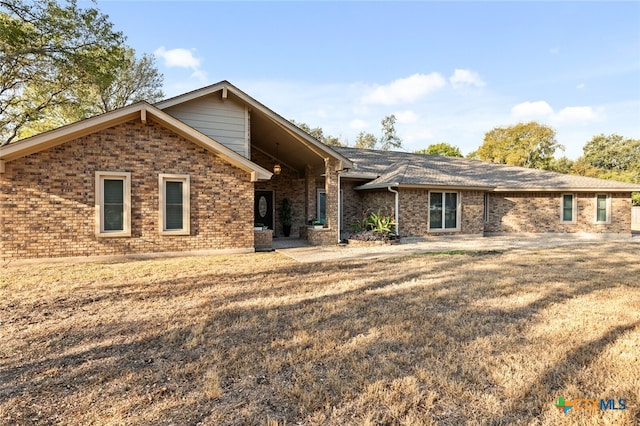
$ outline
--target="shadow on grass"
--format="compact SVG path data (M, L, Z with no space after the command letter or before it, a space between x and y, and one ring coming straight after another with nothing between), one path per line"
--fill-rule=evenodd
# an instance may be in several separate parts
M464 406L446 406L443 400L463 397L452 390L456 383L471 389L491 385L488 377L470 372L463 353L466 344L484 339L521 347L520 337L549 306L620 285L632 285L632 276L622 282L607 280L598 257L585 249L563 257L553 258L553 251L532 263L525 258L507 259L501 255L481 256L473 253L416 256L374 261L302 265L289 263L259 271L199 273L161 281L146 289L133 282L96 289L94 294L69 295L65 303L48 303L49 309L75 310L89 304L101 309L131 298L139 298L149 307L170 301L198 300L183 317L177 305L175 317L133 322L112 318L92 328L78 328L58 336L32 337L34 345L44 338L43 353L0 360L0 414L18 424L57 423L76 416L78 423L103 422L108 419L147 424L163 421L181 421L185 423L263 424L268 417L292 423L340 423L341 407L357 406L353 423L362 423L369 411L381 410L359 400L372 385L414 375L419 370L433 379L421 381L421 392L427 390L439 396L438 407L431 403L430 421L451 424L468 421L487 421L486 413L466 412ZM638 324L619 324L599 338L568 351L565 359L549 367L524 391L524 398L544 388L550 394L561 388L572 374L573 364L586 365L623 333ZM477 301L538 291L553 280L562 283L562 290L550 289L522 306L498 308L479 308ZM490 421L529 422L541 412L511 407L505 415ZM218 372L220 397L204 397L208 370ZM582 273L557 275L553 268L575 270L575 259L584 258ZM616 268L630 267L629 262L617 257ZM428 405L419 394L414 409Z

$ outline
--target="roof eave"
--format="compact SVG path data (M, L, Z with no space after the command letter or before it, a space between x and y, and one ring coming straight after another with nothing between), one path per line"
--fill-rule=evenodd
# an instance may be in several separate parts
M640 187L635 188L597 187L563 187L557 186L559 187L547 188L549 187L528 188L506 187L499 187L494 189L494 192L630 192L640 192Z
M144 107L150 105L145 102L140 102L123 108L102 114L98 116L89 118L49 131L0 147L0 159L9 161L26 156L39 151L59 145L68 141L74 139L87 135L142 116Z
M365 184L354 188L357 190L384 189L391 187L402 189L431 189L448 190L446 189L455 190L480 191L490 191L495 189L495 187L489 186L467 186L461 185L439 184L410 184L394 182L385 183Z
M215 93L219 91L223 91L223 96L228 96L226 92L230 92L244 102L267 116L276 123L298 138L310 149L318 155L323 158L331 157L341 162L342 168L351 169L356 168L351 160L327 146L323 144L295 125L227 81L222 81L203 88L156 103L155 106L160 109L164 109L205 96Z
M252 181L263 180L269 180L273 174L262 167L252 162L234 151L194 129L159 109L145 102L141 102L75 123L20 141L5 146L0 148L0 161L10 161L23 157L108 128L130 120L139 118L144 122L151 116L156 118L162 126L166 127L183 137L213 153L233 165L249 173Z

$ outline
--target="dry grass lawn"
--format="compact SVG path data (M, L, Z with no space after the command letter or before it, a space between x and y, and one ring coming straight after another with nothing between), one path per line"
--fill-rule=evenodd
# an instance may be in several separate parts
M276 253L103 263L12 265L0 267L0 424L194 425L198 424L317 425L528 424L632 425L640 422L640 255L624 243L596 243L550 249L430 254L382 260L301 265ZM565 415L553 406L558 398L626 399L627 410L590 412L571 410Z

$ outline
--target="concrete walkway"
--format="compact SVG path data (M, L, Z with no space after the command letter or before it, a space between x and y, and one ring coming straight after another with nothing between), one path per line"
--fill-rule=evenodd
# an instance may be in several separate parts
M402 239L400 244L394 245L363 247L350 247L346 245L324 246L309 246L306 241L298 240L288 240L274 241L274 248L278 252L302 263L372 259L384 258L431 252L441 252L459 250L501 251L521 248L552 247L599 242L618 242L630 245L630 250L640 250L640 236L626 236L602 237L591 235L556 234L550 235L528 234L524 235L494 236L489 237L471 236L443 236L428 238L407 237Z

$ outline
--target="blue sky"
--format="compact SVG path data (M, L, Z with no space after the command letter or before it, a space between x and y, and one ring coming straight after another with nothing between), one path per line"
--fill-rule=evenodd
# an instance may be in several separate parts
M226 79L284 117L323 128L326 133L353 145L360 130L380 135L380 122L386 115L395 114L397 132L410 152L441 141L457 145L466 154L480 147L485 133L493 128L534 120L554 127L559 142L566 146L565 156L575 159L582 153L582 146L597 134L617 133L627 137L640 138L640 2L300 2L118 1L98 0L97 6L127 37L127 43L139 53L155 53L158 67L165 77L164 94L171 96ZM79 2L82 7L90 7L91 2Z

